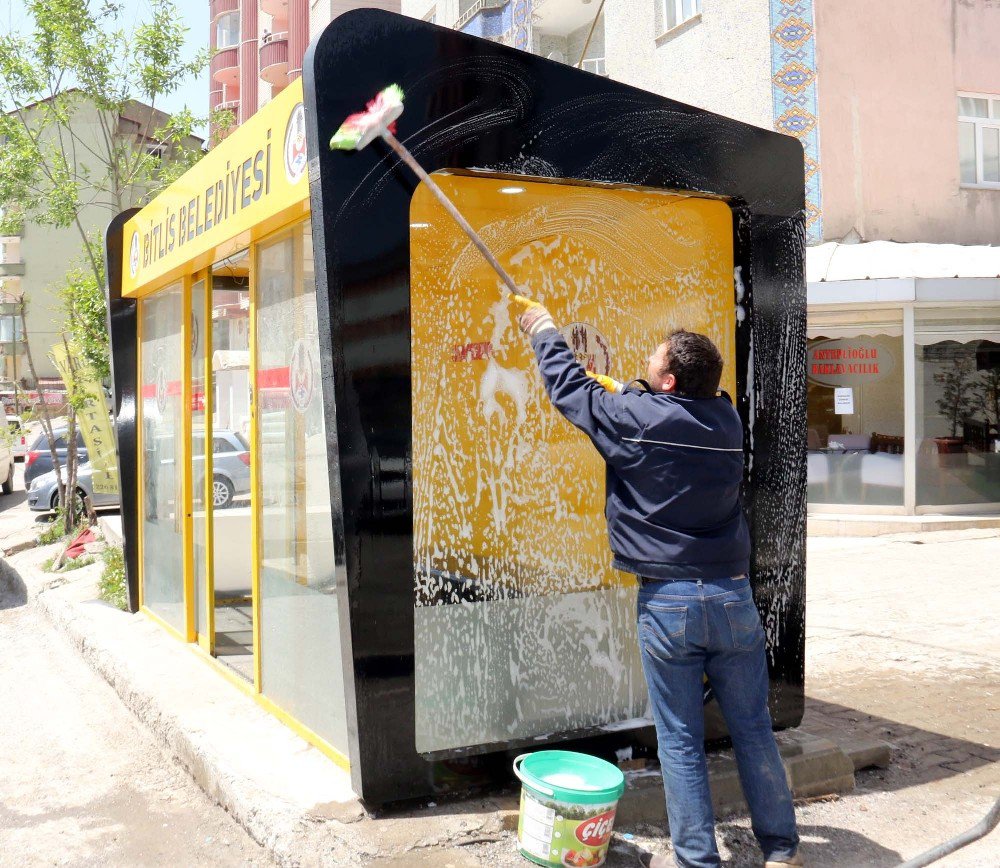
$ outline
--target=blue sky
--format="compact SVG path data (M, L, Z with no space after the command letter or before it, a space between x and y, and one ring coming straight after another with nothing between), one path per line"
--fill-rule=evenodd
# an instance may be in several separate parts
M187 55L191 56L197 50L208 45L209 33L209 0L175 0L175 4L188 30L185 38ZM204 117L208 111L208 74L207 69L198 78L189 80L182 89L164 100L158 107L170 113L187 105L197 116ZM10 30L19 31L27 30L28 24L23 2L19 0L0 0L0 28L5 32ZM149 0L119 0L125 7L126 20L132 20L139 24L149 15ZM100 0L90 0L92 6Z

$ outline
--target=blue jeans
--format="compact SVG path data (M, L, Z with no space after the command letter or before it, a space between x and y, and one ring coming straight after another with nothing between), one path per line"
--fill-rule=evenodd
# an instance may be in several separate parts
M799 842L791 796L774 738L767 704L768 684L764 634L747 579L645 581L640 590L638 604L638 629L642 661L656 726L671 838L680 868L714 868L721 865L714 834L714 821L704 744L703 674L707 674L731 735L742 789L750 810L752 827L766 860L794 856Z

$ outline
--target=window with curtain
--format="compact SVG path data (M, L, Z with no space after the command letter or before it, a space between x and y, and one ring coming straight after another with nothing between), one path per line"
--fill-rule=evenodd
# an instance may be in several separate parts
M222 49L234 47L239 44L240 36L240 14L237 10L225 14L219 17L216 25L217 29L217 48Z
M958 120L960 171L960 182L964 185L991 186L1000 188L1000 95L959 93L958 98Z

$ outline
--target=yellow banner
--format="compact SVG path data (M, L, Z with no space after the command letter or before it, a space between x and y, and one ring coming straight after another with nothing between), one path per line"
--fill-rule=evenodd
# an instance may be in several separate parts
M77 409L77 424L86 445L92 472L92 489L95 494L118 494L119 488L116 443L101 384L92 377L76 353L68 353L65 345L59 344L52 347L52 358L66 386L68 399L81 396L85 399L82 406Z
M122 295L135 297L190 268L190 262L296 205L301 207L308 199L305 117L302 96L301 79L291 84L125 224L123 236Z

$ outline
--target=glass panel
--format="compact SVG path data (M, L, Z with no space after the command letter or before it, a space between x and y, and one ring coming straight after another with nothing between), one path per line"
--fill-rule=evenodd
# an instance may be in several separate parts
M263 692L294 717L343 752L347 751L346 713L336 585L337 581L320 371L314 272L310 229L307 223L258 246L257 323L261 503L263 510L261 533L261 640Z
M807 345L807 396L808 500L815 503L873 505L901 505L903 501L903 451L904 425L902 331L901 311L880 312L879 318L886 321L886 330L897 334L878 334L866 327L837 327L834 338L828 334L809 338Z
M142 565L144 605L181 632L185 630L182 521L181 497L182 493L182 359L181 330L183 311L183 295L180 285L175 285L142 301L141 387L142 391Z
M239 45L240 33L240 16L239 12L229 12L220 17L217 23L217 46L219 49L232 47Z
M959 122L960 173L961 183L977 183L976 146L976 129L975 124L966 122Z
M921 505L1000 503L1000 327L1000 307L962 310L917 310L915 316L916 341L917 503Z
M976 97L959 96L958 101L959 106L958 111L961 117L989 118L988 99Z
M415 700L417 750L423 752L536 737L545 733L607 725L646 716L648 704L635 630L636 578L612 569L604 513L604 463L585 436L568 424L545 397L529 345L518 332L493 272L422 184L411 200L411 347ZM595 371L628 381L645 369L645 360L660 336L681 325L710 335L726 360L722 387L734 394L735 323L732 216L726 203L647 190L613 190L574 185L438 175L436 179L474 227L505 225L510 230L496 249L515 281L550 308L582 362ZM404 449L389 442L379 457L382 509L406 508L406 491L386 484L393 461L405 480Z
M192 524L195 621L199 637L206 637L208 630L207 608L205 604L207 576L207 518L205 492L205 473L207 468L205 451L206 370L206 340L209 336L205 326L205 283L202 279L191 286L191 373L192 431L191 450L192 472Z
M983 127L982 132L983 164L983 181L995 183L1000 182L1000 128L994 127Z
M249 252L244 250L212 267L212 412L211 429L213 436L212 473L212 500L209 511L212 524L215 613L214 647L217 658L249 681L253 680L253 634L251 514L250 506L251 458L248 448L239 449L229 445L237 435L248 436L250 425L249 335ZM214 443L220 440L229 447L220 453Z
M1000 119L1000 99L992 99L991 102L991 118L996 119Z
M683 0L682 7L682 17L684 21L692 17L698 10L696 0Z
M663 0L664 6L664 12L666 23L666 30L674 27L679 23L678 10L678 0Z

